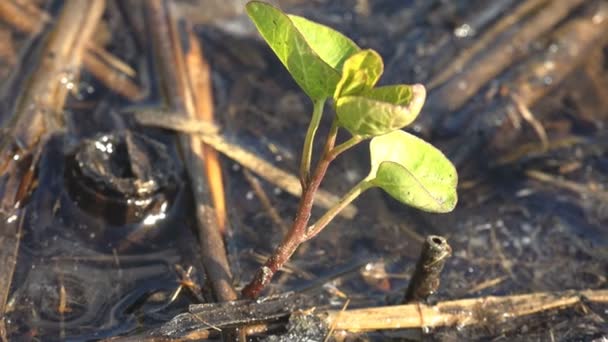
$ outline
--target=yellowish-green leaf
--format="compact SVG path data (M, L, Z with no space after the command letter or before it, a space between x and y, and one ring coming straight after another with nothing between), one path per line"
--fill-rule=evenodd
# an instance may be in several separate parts
M266 3L257 1L251 1L246 5L247 12L262 36L298 84L311 99L320 100L331 97L340 78L340 68L342 63L352 54L359 50L356 44L340 33L328 27L297 16L288 16L280 10Z
M381 188L394 198L403 203L425 211L444 213L453 210L457 202L457 173L455 168L442 152L423 140L413 135L400 130L391 133L373 138L370 144L371 162L372 166L370 174L367 178L372 184Z
M370 91L378 81L383 71L383 62L381 56L374 50L369 49L367 50L362 50L350 56L345 62L342 69L342 75L334 94L334 100L344 96L353 95L357 95L363 92Z
M366 137L382 135L407 126L414 121L422 109L426 96L425 87L419 84L413 85L397 85L380 87L366 91L356 96L344 96L337 99L336 104L336 111L339 123L343 127L348 130L351 134Z
M336 70L340 71L346 59L361 49L349 38L337 31L329 27L296 15L288 15L294 25L306 40L311 49L326 63Z

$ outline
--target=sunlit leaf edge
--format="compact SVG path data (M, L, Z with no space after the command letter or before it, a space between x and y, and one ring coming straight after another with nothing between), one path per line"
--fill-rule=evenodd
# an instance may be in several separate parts
M443 213L452 211L458 202L457 189L458 175L454 166L442 152L431 144L407 132L399 130L376 138L370 142L371 170L367 178L370 183L381 188L398 201L424 211ZM429 155L433 164L439 163L439 167L433 168L438 172L425 176L415 175L410 168L419 169L419 165L413 165L409 168L403 164L403 154L408 151L413 151L418 154L422 153L423 159L416 162L423 162ZM408 180L417 183L422 191L427 195L427 201L413 201L411 195L408 191L414 191L415 189L401 189L395 185L395 181L388 181L391 172L394 180L394 175L401 172L408 178L397 179L397 183L406 184ZM442 191L431 191L429 183L423 180L426 179L440 179L432 186L442 188Z

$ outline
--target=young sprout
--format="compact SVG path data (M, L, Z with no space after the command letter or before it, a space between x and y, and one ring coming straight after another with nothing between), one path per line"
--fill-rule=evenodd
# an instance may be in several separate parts
M280 10L264 2L252 1L247 4L247 12L262 36L297 83L313 102L313 112L304 143L300 171L302 194L295 219L289 231L275 251L243 290L243 297L255 299L302 242L309 240L323 230L338 213L366 190L373 187L379 187L400 202L425 211L443 213L453 211L457 201L457 173L450 161L436 148L419 138L401 130L415 120L422 108L426 95L425 86L403 84L375 87L385 68L382 59L376 51L369 49L361 49L351 40L333 29L298 16L285 14ZM314 196L330 164L339 154L370 138L371 172L347 193L338 203L314 223L309 225ZM320 157L315 168L311 173L312 148L317 129L320 123L325 102L331 98L336 113ZM351 137L337 146L336 139L339 128L350 132Z

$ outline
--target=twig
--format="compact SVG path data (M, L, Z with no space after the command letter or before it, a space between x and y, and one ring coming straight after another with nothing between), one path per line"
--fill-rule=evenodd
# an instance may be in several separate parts
M548 142L548 146L544 146L536 142L522 144L508 151L496 160L495 165L504 165L517 162L524 158L534 158L543 155L547 152L559 149L567 148L577 144L585 143L585 138L574 136L569 136L561 139L554 139Z
M129 77L133 78L136 77L137 73L132 67L117 57L107 51L93 42L90 42L87 46L87 53L95 53L100 60Z
M142 124L159 127L185 133L198 134L200 139L228 157L236 161L244 167L287 192L297 197L301 197L302 191L299 179L293 175L280 169L253 153L236 144L232 143L225 138L221 134L217 134L218 128L213 125L195 120L185 118L161 113L160 112L138 112L134 113L137 121ZM338 197L319 188L315 196L315 204L323 208L328 209L332 207L339 201ZM355 216L357 211L356 207L351 204L339 213L341 216L351 219Z
M95 55L92 51L88 51L84 57L84 65L91 74L109 89L132 101L138 101L144 94L137 84L132 81L129 76L123 73L119 70L106 63Z
M516 280L516 277L513 271L513 262L507 258L503 252L501 245L496 235L496 228L493 226L491 226L490 231L490 241L492 245L493 251L497 258L501 268L507 273L508 273L512 280Z
M262 324L286 317L297 311L314 307L313 299L305 295L290 293L286 293L276 296L267 297L256 301L242 300L225 303L215 303L191 305L188 312L180 314L159 328L153 329L141 335L131 337L110 339L114 341L126 342L131 341L198 341L209 337L210 327L218 328L224 331L226 327L242 325Z
M184 288L188 289L195 298L201 302L205 302L202 294L202 290L198 284L193 280L191 276L194 269L194 266L189 266L187 270L184 270L182 266L176 263L175 269L178 274L180 280L179 285L170 298L166 305L167 306L176 300Z
M423 244L420 256L416 265L414 272L407 289L402 303L407 303L424 301L438 289L440 282L440 275L446 260L451 254L452 250L446 239L440 236L431 235L426 238Z
M200 52L202 51L189 23L185 24L185 32L180 31L180 27L177 22L175 4L160 0L151 0L144 3L146 11L151 22L156 52L163 79L166 83L165 88L168 92L166 100L174 105L171 107L183 113L190 119L202 119L201 111L212 111L209 79L193 83L193 77L200 76L204 71L205 62L195 58L202 58ZM207 167L205 157L212 154L197 136L180 134L179 138L194 197L198 232L203 264L216 300L221 302L237 300L238 296L232 285L232 275L222 235L223 222L218 215L218 208L209 206L218 198L213 198L209 191L209 178L218 178L210 172L214 170ZM245 339L244 334L234 329L225 329L222 333L224 340ZM204 118L209 119L212 114L206 113ZM184 41L188 42L187 46L182 45Z

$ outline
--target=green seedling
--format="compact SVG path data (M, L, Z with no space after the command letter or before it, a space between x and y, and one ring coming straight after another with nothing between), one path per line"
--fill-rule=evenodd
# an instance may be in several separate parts
M424 86L402 84L376 87L384 68L381 56L374 50L360 48L351 40L333 29L298 16L286 14L265 2L253 1L247 4L247 12L262 36L297 83L313 102L313 113L305 138L300 167L300 177L303 190L295 220L291 228L275 251L243 290L243 297L256 299L274 275L292 255L300 244L315 236L325 228L337 214L368 188L379 187L400 202L428 212L445 213L453 210L457 201L457 173L451 162L436 148L419 138L401 130L415 120L422 108L426 94ZM370 138L371 172L347 193L338 203L314 223L309 225L314 196L330 164L339 154ZM332 103L336 112L322 152L315 168L311 173L311 159L314 139L323 114L324 105L329 99ZM350 138L336 146L336 139L339 128L350 132Z

